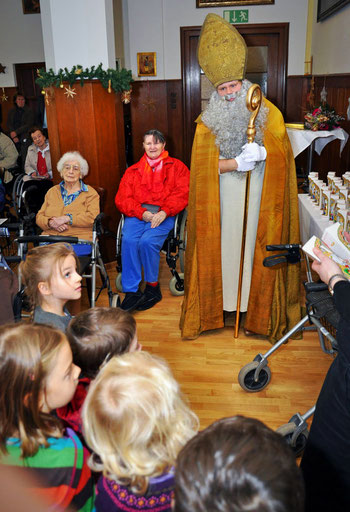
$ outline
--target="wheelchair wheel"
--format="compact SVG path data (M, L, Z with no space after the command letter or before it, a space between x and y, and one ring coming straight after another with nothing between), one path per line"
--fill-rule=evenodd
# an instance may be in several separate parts
M179 272L179 276L181 280L181 283L178 283L175 276L174 276L170 279L169 286L170 291L172 295L176 296L180 296L184 295L184 274Z
M293 442L293 435L297 427L295 423L291 422L283 425L277 428L276 432L280 434L291 448L295 454L296 457L300 456L303 452L310 432L306 429L300 432Z
M240 385L245 391L250 392L258 392L262 390L267 386L271 379L271 374L270 367L266 366L260 370L257 381L254 380L255 371L259 364L259 361L254 361L244 366L240 371L238 377L238 381Z
M113 294L110 305L110 307L115 308L119 307L120 303L120 298L118 294L116 293L117 294Z
M179 246L179 255L180 269L181 273L184 273L185 263L185 253L187 241L187 219L188 213L186 208L183 212L180 229L179 236L179 241L181 242Z
M122 285L122 273L118 273L116 279L115 278L116 287L118 291L123 292Z

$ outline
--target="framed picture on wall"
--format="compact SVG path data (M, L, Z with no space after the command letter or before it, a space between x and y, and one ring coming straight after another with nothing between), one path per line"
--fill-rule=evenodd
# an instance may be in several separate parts
M156 76L156 52L141 52L137 54L137 64L138 76Z
M317 13L317 22L321 21L325 19L346 5L350 3L350 0L318 0Z
M40 0L22 0L23 13L26 14L35 14L40 13Z
M209 7L215 7L236 6L240 6L261 5L266 4L266 5L270 4L270 5L275 3L275 0L196 0L196 8Z

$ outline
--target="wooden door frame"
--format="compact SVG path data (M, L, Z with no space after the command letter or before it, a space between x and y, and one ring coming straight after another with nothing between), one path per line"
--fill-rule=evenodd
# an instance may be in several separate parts
M196 58L194 58L193 46L197 44L201 28L200 26L193 26L191 27L180 27L181 47L181 61L183 93L184 131L184 154L186 163L189 164L194 128L194 121L201 111L201 99L198 91L200 88L200 76L199 65ZM275 96L273 100L284 116L286 105L286 90L288 55L289 29L289 23L273 23L269 24L255 24L239 25L235 26L242 36L267 35L273 36L277 38L277 55L275 56L277 63L277 73L273 79L275 86Z

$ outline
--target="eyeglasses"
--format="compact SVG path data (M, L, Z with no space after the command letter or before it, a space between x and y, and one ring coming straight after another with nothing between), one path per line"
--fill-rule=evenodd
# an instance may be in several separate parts
M64 164L64 170L68 170L67 171L72 169L75 172L80 172L80 166L76 165L66 164Z

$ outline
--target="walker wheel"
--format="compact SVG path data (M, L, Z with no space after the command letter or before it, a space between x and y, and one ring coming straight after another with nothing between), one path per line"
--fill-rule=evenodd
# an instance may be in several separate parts
M174 276L170 279L169 286L170 291L172 295L176 296L180 296L184 295L184 274L182 273L178 273L180 280L181 278L181 283L178 283L178 282L175 276Z
M257 392L263 390L267 386L271 379L271 374L270 367L266 366L260 370L257 381L254 380L255 371L259 364L258 360L247 364L240 370L238 377L238 381L240 385L245 391L250 392Z
M117 294L113 294L111 301L110 307L115 308L119 307L120 305L120 299L119 294L115 293Z
M299 434L295 440L296 441L292 441L293 435L297 427L295 423L291 422L283 425L277 428L276 432L280 434L291 448L295 454L296 457L300 457L303 452L310 432L306 429L299 433Z
M116 287L119 292L123 292L122 285L122 274L121 272L117 274L115 281Z

